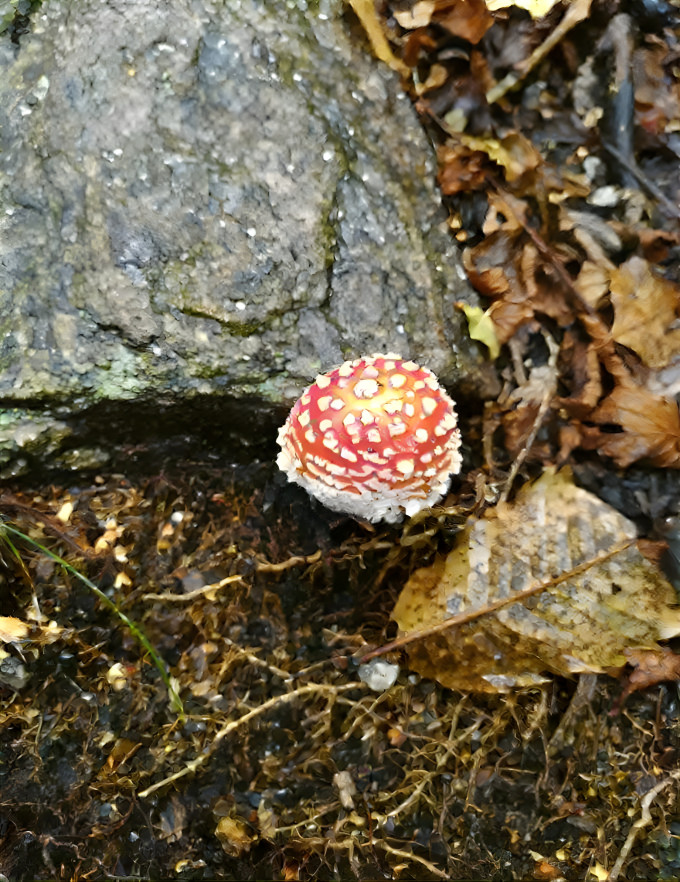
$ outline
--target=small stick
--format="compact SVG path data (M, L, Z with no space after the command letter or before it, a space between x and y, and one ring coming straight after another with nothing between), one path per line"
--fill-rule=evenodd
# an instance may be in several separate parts
M649 192L663 207L670 216L676 218L680 217L680 207L669 199L657 185L646 175L640 170L634 157L626 158L618 149L611 145L603 142L604 149L611 155L629 172L635 177L639 184Z
M488 91L486 95L487 102L491 104L497 101L509 91L519 84L561 40L570 30L588 16L592 0L576 0L568 6L562 19L557 26L546 39L532 52L530 56L518 65L519 69L510 73Z
M612 870L607 877L607 882L616 882L620 874L624 864L641 830L652 822L651 811L650 813L651 804L656 797L674 781L680 777L680 770L675 770L670 776L649 790L640 801L641 811L641 816L631 827Z
M315 553L305 556L293 556L283 562L277 563L262 562L256 561L256 568L257 572L281 572L299 565L315 563L321 559L321 550L317 550Z
M336 686L329 684L308 684L290 692L275 696L247 712L237 719L230 721L219 729L210 745L196 758L186 763L184 768L150 786L138 794L138 798L145 798L165 786L193 773L208 760L223 739L235 730L259 716L266 713L279 703L283 703L308 694L319 693L335 693L359 688L361 683L353 682Z
M149 593L142 596L142 600L159 600L167 602L185 602L190 601L202 595L216 590L238 581L244 581L241 575L232 575L209 585L194 589L191 591L181 594L166 592L158 594L156 593Z
M504 487L499 498L499 504L506 502L513 485L515 479L531 448L548 411L556 391L557 383L556 379L557 361L559 353L559 348L550 335L544 332L544 337L550 351L549 366L553 370L552 382L545 390L536 416L531 429L521 450L513 463Z

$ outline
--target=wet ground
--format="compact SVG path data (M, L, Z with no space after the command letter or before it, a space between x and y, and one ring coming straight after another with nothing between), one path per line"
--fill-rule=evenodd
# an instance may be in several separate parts
M677 279L677 218L649 184L677 181L676 111L680 101L673 8L663 3L601 3L526 83L527 88L490 103L480 92L532 52L544 30L515 11L499 18L478 53L436 20L411 34L390 25L411 67L419 66L419 109L442 128L440 179L452 205L451 230L476 247L504 163L520 176L501 184L532 206L554 190L551 210L507 236L502 216L490 234L513 246L499 255L535 298L521 314L522 332L497 364L508 394L499 415L477 403L463 408L464 470L444 513L401 527L373 527L327 513L275 473L273 439L284 414L220 402L161 408L127 404L83 415L74 435L79 440L59 473L44 475L39 462L28 463L32 481L3 487L0 514L27 539L5 532L0 569L5 644L0 644L0 872L11 879L481 879L594 880L677 878L680 868L678 773L680 697L676 683L660 684L619 702L623 686L615 677L552 678L544 687L497 696L462 695L412 673L403 654L388 656L401 667L394 687L374 692L358 677L362 654L395 636L389 613L409 573L450 547L474 500L496 494L519 457L527 458L516 483L567 457L582 484L637 521L642 536L667 539L666 572L677 582L680 568L678 471L634 467L618 472L596 449L630 428L609 420L588 450L578 446L592 435L593 410L615 384L611 358L598 380L581 366L587 349L602 350L589 311L580 336L570 328L584 317L570 299L554 298L556 271L567 266L575 279L592 243L575 240L556 214L572 203L604 243L615 264L640 255L671 281ZM523 366L546 368L546 341L537 322L563 346L559 395L544 425L533 397L512 401ZM635 136L636 186L626 182L623 147L592 122L601 103L605 121L621 111ZM632 88L618 90L609 23L619 11L628 16L618 46L636 40ZM639 366L624 340L613 353L641 384ZM654 103L658 66L667 78L669 106ZM590 200L595 185L617 198L612 208ZM496 305L514 306L515 283L497 293ZM469 140L448 123L467 111ZM663 455L678 466L675 427ZM544 261L527 265L527 248L538 241ZM553 179L553 163L587 176ZM523 142L531 133L547 157L536 157ZM611 303L603 304L601 331L611 329ZM638 185L648 194L638 212ZM505 139L506 156L489 133ZM510 322L503 343L518 330ZM576 439L558 433L578 428Z
M30 624L29 637L6 645L1 669L0 870L12 880L163 877L184 879L434 879L582 879L612 871L648 796L649 823L634 834L621 878L673 878L680 864L676 780L680 703L676 685L662 685L630 698L620 713L610 713L621 684L610 678L555 679L545 687L493 698L459 694L410 673L404 657L395 687L374 693L358 678L358 664L365 649L395 634L389 611L409 571L452 543L460 516L435 518L416 529L371 527L327 513L275 474L270 462L229 467L188 459L151 476L119 474L15 489L0 499L7 522L61 556L98 586L121 612L140 625L169 672L183 708L174 708L159 671L130 628L79 579L17 537L2 552L4 614ZM643 497L643 475L629 493Z

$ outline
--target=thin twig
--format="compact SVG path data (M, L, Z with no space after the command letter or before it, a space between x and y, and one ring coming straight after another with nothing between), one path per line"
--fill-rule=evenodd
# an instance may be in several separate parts
M535 583L524 589L508 597L499 598L481 607L452 616L431 627L411 632L364 655L361 659L362 664L373 658L403 647L411 643L434 635L476 619L555 587L610 559L636 543L634 538L619 543L611 549L592 558L555 577Z
M675 770L665 779L649 790L640 801L641 816L631 827L617 859L607 878L607 882L616 882L620 874L624 864L641 830L646 827L652 822L651 811L651 805L654 799L674 781L680 778L680 770Z
M160 593L149 593L142 596L142 600L159 600L167 602L188 602L202 595L219 590L221 588L238 581L244 581L241 575L232 575L212 584L195 589L186 593L180 594L168 592Z
M517 86L563 38L570 30L588 16L592 0L575 0L567 8L561 21L546 39L519 66L519 70L511 72L487 92L486 97L489 104L496 102L509 91Z
M317 550L314 554L303 556L293 556L286 560L280 563L273 563L258 561L256 563L256 570L259 572L281 572L299 565L309 564L318 562L321 557L321 550Z
M168 602L188 602L239 581L245 581L241 575L232 575L214 583L194 589L186 593L180 594L169 592L159 593L149 593L142 596L142 600L158 600ZM321 558L321 551L319 550L313 554L306 556L294 556L280 563L271 563L264 561L256 561L256 572L269 572L278 573L299 565L315 563Z
M222 636L221 639L227 646L230 646L236 650L238 654L236 658L244 658L252 664L266 669L278 677L284 680L285 683L290 683L295 675L288 671L273 665L236 643L226 636Z
M557 360L559 353L559 348L550 335L543 334L550 352L548 365L552 370L552 382L545 390L536 416L531 429L521 450L512 465L509 474L499 498L499 504L506 502L516 477L528 454L549 409L557 389Z
M506 502L518 473L530 451L551 405L556 389L557 388L553 387L546 390L528 436L510 469L507 480L501 494L498 499L499 504Z
M269 711L277 705L309 694L320 693L335 693L360 688L362 684L355 682L335 686L330 684L308 684L290 692L275 696L247 712L237 719L229 721L218 731L209 746L199 756L188 762L183 769L155 783L139 793L138 798L145 798L160 789L196 771L211 757L223 739L237 729Z
M680 217L680 207L668 198L658 186L646 175L640 170L634 157L626 158L617 148L610 144L603 142L604 149L612 156L630 173L635 177L639 184L651 194L667 212L672 217L676 218Z
M389 854L410 861L414 861L419 863L427 869L429 873L441 879L449 879L450 875L437 867L430 861L412 852L393 847L383 840L373 837L366 843L372 846L381 848Z

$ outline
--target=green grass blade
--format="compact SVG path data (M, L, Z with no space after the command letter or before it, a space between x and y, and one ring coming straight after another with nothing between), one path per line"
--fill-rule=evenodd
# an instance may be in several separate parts
M172 682L164 663L141 628L134 622L97 586L68 562L52 551L20 530L5 522L0 525L0 531L6 543L15 556L23 563L19 552L7 534L18 537L45 555L87 586L126 626L134 637L148 653L152 659L167 689L173 711L184 717L183 703Z

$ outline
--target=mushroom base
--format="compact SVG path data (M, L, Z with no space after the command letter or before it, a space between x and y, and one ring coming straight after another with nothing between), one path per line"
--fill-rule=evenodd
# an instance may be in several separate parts
M443 480L423 487L418 491L412 485L401 487L373 480L373 489L365 488L357 488L358 492L352 492L335 488L299 472L286 453L282 450L277 459L277 466L286 473L289 480L301 486L313 497L333 511L364 519L374 523L382 521L390 523L398 523L406 516L410 517L421 511L434 505L444 497L448 490L450 482L450 475ZM458 471L459 465L450 472Z

